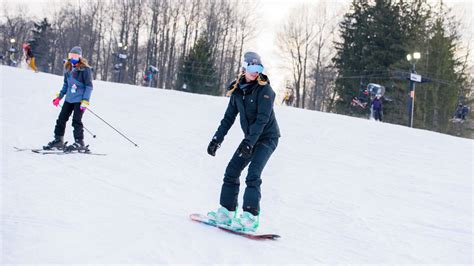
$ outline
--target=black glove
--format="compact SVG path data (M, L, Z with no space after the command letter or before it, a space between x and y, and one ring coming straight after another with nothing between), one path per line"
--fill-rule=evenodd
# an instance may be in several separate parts
M252 145L248 144L244 139L239 146L237 152L238 150L239 157L241 157L245 159L249 159L252 155L253 149Z
M216 152L216 150L220 147L220 143L217 140L213 139L209 144L207 149L207 153L212 156L215 156Z

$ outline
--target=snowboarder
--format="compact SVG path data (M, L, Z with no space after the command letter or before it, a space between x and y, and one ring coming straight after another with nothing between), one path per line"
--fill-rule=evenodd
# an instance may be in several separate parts
M44 149L62 149L64 145L64 141L63 137L65 132L66 123L73 112L72 126L75 128L73 132L75 141L74 144L64 148L68 151L85 149L83 129L82 117L89 105L91 94L93 89L91 68L88 64L86 59L82 57L82 49L76 45L70 51L68 55L68 60L64 65L64 83L61 90L53 101L53 105L57 107L64 96L66 96L54 130L55 138L44 147Z
M376 121L382 121L383 108L381 96L380 94L377 94L373 101L371 106L373 110L374 114L374 117Z
M262 182L261 177L262 172L267 162L277 147L280 132L273 108L275 94L266 75L262 74L264 68L259 55L253 52L246 52L244 58L243 71L236 80L229 85L227 94L230 98L225 114L207 149L209 155L214 156L239 113L241 127L244 133L244 138L236 150L225 171L220 197L220 208L207 214L218 223L230 226L235 230L250 231L255 231L259 225L260 202L261 194L260 186ZM241 172L249 164L246 180L246 187L243 198L243 213L237 218L237 205Z
M35 57L32 51L30 44L26 43L24 43L22 47L23 48L23 52L25 59L26 62L29 67L36 72L38 72L38 70L35 61Z

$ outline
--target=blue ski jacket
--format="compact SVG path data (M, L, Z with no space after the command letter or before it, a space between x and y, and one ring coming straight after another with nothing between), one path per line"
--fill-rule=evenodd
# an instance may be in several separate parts
M91 68L87 65L80 62L77 67L72 67L66 63L64 74L64 83L59 96L61 99L66 95L65 101L71 103L76 103L85 100L89 102L93 88L92 79L92 73Z

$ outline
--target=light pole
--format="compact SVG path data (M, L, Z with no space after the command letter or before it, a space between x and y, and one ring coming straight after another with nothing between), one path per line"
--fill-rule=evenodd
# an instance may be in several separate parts
M121 81L121 72L127 58L126 49L127 51L128 47L123 45L124 44L120 42L116 44L118 48L113 54L114 58L113 71L115 74L115 81L120 83Z
M413 54L409 54L406 56L407 60L412 64L411 74L410 77L410 93L409 95L410 97L408 110L409 114L409 118L408 125L409 127L413 127L414 106L415 94L415 82L414 78L413 78L416 73L416 62L421 58L421 54L419 52L414 52ZM421 80L417 81L421 83Z
M118 45L119 50L118 53L118 60L119 62L118 67L119 65L118 81L120 84L121 80L121 76L122 68L124 67L125 61L127 57L126 53L127 47L128 49L127 45L123 45L123 43L119 42Z
M9 58L9 65L12 66L16 66L15 54L16 52L15 46L16 40L13 38L11 38L10 41L11 46L9 50L8 50L10 53L8 60Z

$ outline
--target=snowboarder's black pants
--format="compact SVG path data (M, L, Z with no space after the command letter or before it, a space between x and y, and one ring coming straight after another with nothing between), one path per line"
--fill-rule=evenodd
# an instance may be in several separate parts
M267 162L278 145L278 138L271 139L259 140L256 144L250 159L246 159L239 157L239 153L236 151L233 156L226 169L223 182L220 198L220 204L224 207L231 211L235 211L237 206L240 182L239 178L244 168L250 163L246 180L246 187L243 199L243 210L251 213L254 215L258 215L260 210L260 205L261 193L260 186L262 182L261 178L261 174Z
M376 121L382 121L382 110L380 109L374 109L374 117Z
M83 135L83 126L82 119L83 113L80 109L80 103L74 103L64 102L60 113L58 118L56 122L55 131L54 129L55 136L64 136L65 132L66 124L71 114L73 113L72 125L74 129L73 132L75 140L83 140L84 136Z

